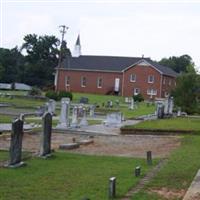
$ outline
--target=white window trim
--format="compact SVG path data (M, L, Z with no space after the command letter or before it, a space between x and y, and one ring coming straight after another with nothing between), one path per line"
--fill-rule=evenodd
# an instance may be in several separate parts
M97 80L97 88L102 88L103 83L103 79L100 77L98 77ZM100 81L101 79L101 86L99 86Z
M65 76L65 86L70 86L70 80L70 76ZM66 82L68 82L69 80L69 83Z
M81 76L81 87L86 87L86 77L85 76ZM85 85L83 85L83 80L85 77Z
M155 79L154 75L148 75L148 83L154 83ZM153 77L153 80L151 81L150 82L150 77Z
M157 94L157 90L155 89L147 89L147 95L156 96Z
M140 88L134 88L134 95L136 95L140 94ZM135 91L138 90L138 92Z
M130 82L136 82L136 74L131 74L130 77ZM131 78L134 76L134 79Z

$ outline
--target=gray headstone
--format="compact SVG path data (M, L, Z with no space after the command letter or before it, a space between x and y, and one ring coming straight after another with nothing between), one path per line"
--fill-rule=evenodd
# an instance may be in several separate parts
M141 172L141 167L139 166L138 165L135 169L135 175L136 177L140 176Z
M93 105L91 105L90 108L90 117L94 117L95 106Z
M152 152L151 151L147 151L147 163L148 165L152 165Z
M122 113L118 112L116 113L111 113L107 114L106 120L105 123L106 126L117 126L121 124L122 120Z
M87 113L86 112L86 108L83 108L83 116L81 120L79 125L82 126L88 126L88 122L86 117Z
M115 198L116 196L116 177L111 177L109 180L109 198Z
M41 135L41 143L40 152L40 156L45 157L49 156L51 153L51 141L52 125L52 115L49 113L45 113L42 120L43 120L43 131Z
M21 161L22 153L22 147L23 129L23 121L19 119L16 119L12 124L11 138L10 151L10 159L9 166L12 167L12 166L14 167L18 165L20 165Z
M72 116L72 121L70 125L70 127L74 127L74 128L78 127L78 110L77 106L74 106Z
M69 127L69 119L70 99L68 98L62 98L61 101L61 111L59 120L59 124L55 127L57 128L64 129Z
M48 112L52 114L55 114L56 105L56 101L52 99L50 99L48 103Z

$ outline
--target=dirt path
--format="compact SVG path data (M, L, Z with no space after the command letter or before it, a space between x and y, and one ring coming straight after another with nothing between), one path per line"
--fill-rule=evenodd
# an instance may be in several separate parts
M112 155L116 156L139 157L146 157L146 151L152 150L153 157L157 157L161 158L166 157L170 154L169 153L180 145L180 138L176 136L154 136L146 135L144 136L140 135L126 136L122 135L114 136L109 136L99 135L93 137L94 143L89 145L81 145L81 147L77 149L67 151L78 153L94 155ZM73 137L77 142L89 137L87 135L77 134L72 134L52 133L52 148L56 150L58 149L60 144L72 143ZM23 148L24 150L37 153L40 148L40 134L29 134L25 133L23 140ZM0 149L9 149L10 143L10 135L8 134L4 135L4 134L0 136Z

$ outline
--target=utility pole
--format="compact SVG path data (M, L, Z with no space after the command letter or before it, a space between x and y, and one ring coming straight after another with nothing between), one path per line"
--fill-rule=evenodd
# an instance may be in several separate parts
M59 59L58 67L60 68L61 67L61 63L62 51L62 46L64 38L64 36L66 32L69 27L68 27L64 25L61 25L58 27L62 29L60 31L62 35L60 48Z

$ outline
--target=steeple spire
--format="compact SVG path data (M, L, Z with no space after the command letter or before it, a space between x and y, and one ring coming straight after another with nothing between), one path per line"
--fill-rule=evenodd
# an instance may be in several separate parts
M76 41L73 54L73 57L79 57L81 54L81 49L80 38L80 34L79 34Z

